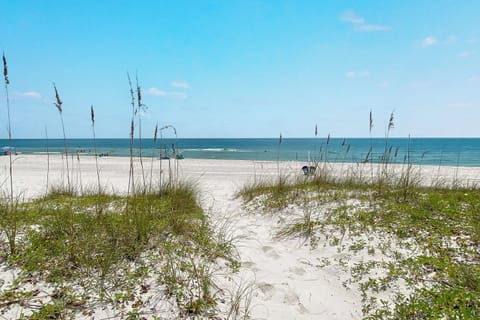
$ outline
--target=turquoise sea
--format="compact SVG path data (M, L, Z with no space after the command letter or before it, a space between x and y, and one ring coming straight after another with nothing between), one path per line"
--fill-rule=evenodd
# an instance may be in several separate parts
M324 138L284 138L280 144L278 139L253 139L167 139L161 140L142 139L142 155L146 157L159 157L161 149L163 153L172 154L173 150L187 158L212 159L265 160L286 160L315 161L324 160L340 162L380 162L386 151L390 156L390 162L401 163L408 161L415 164L461 166L480 166L480 138L392 138L387 141L383 138L333 138L328 140ZM10 143L18 153L29 154L62 153L64 143L63 139L15 139ZM107 154L113 156L129 156L130 139L96 139L97 154ZM92 139L67 139L68 153L94 154L94 144ZM135 155L140 154L139 141L135 140ZM0 141L0 146L9 146L9 141L4 139Z

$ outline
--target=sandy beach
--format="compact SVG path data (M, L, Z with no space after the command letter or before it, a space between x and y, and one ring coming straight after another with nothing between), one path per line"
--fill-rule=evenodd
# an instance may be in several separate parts
M281 215L264 215L244 206L241 199L236 197L237 192L246 184L258 179L275 178L279 173L302 177L300 168L304 164L297 162L273 162L222 160L204 160L187 159L179 161L180 178L195 182L198 187L200 204L207 213L213 225L226 226L234 240L241 264L238 274L223 274L220 267L214 277L219 290L226 298L241 287L248 287L249 312L252 319L362 319L362 296L355 286L346 286L344 282L350 275L339 264L322 265L322 261L340 259L344 253L338 252L337 248L320 243L316 248L312 248L299 239L280 239L274 235ZM48 164L46 155L18 155L13 157L14 191L24 200L39 197L46 193L47 177L50 186L60 183L64 174L61 155L51 155ZM104 157L99 159L101 183L110 192L123 194L127 192L129 164L129 158ZM480 180L480 169L463 167L422 167L417 169L423 178L422 183L429 185L436 179L451 182L456 180L475 185ZM95 187L96 182L95 157L74 157L70 163L73 182L86 190ZM8 157L0 157L0 164L3 189L8 190ZM335 164L330 167L334 172L346 172L357 165ZM350 264L367 259L366 254L360 253L354 256L348 256ZM152 163L147 157L144 162L145 171L149 174ZM0 292L6 289L9 281L1 281ZM158 159L153 164L153 170L158 173ZM386 259L378 253L373 259ZM138 172L140 165L137 158L135 166ZM168 168L168 160L161 165Z

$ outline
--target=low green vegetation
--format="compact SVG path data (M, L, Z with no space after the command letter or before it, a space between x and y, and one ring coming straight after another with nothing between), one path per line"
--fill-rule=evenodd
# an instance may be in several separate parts
M98 194L82 196L59 192L52 193L45 197L31 202L19 203L13 208L7 203L0 206L0 231L15 230L15 240L1 242L3 248L0 259L13 269L20 270L10 288L0 294L0 310L5 314L9 307L21 305L25 312L20 315L26 319L65 319L74 318L76 314L91 315L100 303L113 308L111 314L116 318L136 319L148 314L162 314L154 300L167 301L174 306L179 318L194 316L214 317L216 311L217 293L212 278L218 258L224 259L227 265L236 265L232 255L232 245L228 240L217 237L218 233L211 229L204 213L197 203L194 189L189 184L175 184L156 193L144 193L140 195L118 196ZM30 285L43 282L48 290L44 292L26 290Z
M454 187L448 188L421 187L411 182L419 179L407 175L391 176L373 181L355 179L336 179L323 176L311 176L301 180L282 178L245 187L239 194L244 199L246 207L255 212L279 215L278 237L302 237L314 250L319 246L334 246L342 258L325 258L319 263L318 268L327 268L334 265L346 272L343 283L346 288L357 287L362 293L364 319L479 319L480 313L480 189Z

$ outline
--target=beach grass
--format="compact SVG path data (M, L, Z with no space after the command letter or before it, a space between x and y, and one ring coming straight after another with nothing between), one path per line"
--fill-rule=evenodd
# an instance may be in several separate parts
M18 242L15 252L2 251L1 259L21 271L11 289L0 294L0 306L5 307L16 304L21 298L25 305L38 303L39 296L46 294L24 290L28 283L45 282L50 291L46 293L51 302L46 304L38 311L26 312L23 316L32 319L47 319L61 317L68 318L79 312L88 314L101 302L112 307L136 302L139 307L144 303L139 294L157 287L157 297L175 305L178 310L178 317L215 315L216 305L216 288L212 279L212 273L215 268L214 261L220 258L233 261L231 248L224 239L217 241L203 211L197 203L196 192L192 184L183 183L162 188L160 192L143 193L135 197L98 194L79 196L68 193L56 192L30 202L19 203L15 208L16 226ZM3 214L5 208L1 207L0 225L5 231L4 218L12 218L12 212ZM127 318L127 311L114 311L115 317ZM140 308L124 308L141 316Z
M94 317L97 312L101 318L142 319L146 316L155 318L165 314L170 318L211 318L216 316L219 291L214 282L213 278L221 260L234 271L238 270L239 262L235 259L233 242L223 228L213 229L199 203L195 183L179 179L177 160L169 161L169 170L165 174L160 166L158 175L151 167L148 188L142 159L141 114L147 107L142 103L141 92L137 77L135 96L130 77L127 73L131 96L132 116L130 123L130 162L127 195L107 194L102 186L96 145L94 108L90 106L90 117L95 150L96 188L87 189L83 184L80 157L77 153L76 181L73 154L70 167L63 114L63 103L54 82L55 104L60 114L64 146L60 184L49 184L50 159L48 154L46 191L43 197L27 201L20 196L14 197L13 167L11 151L9 166L10 189L0 196L0 263L13 274L4 287L4 279L0 279L0 317L5 314L23 319L71 319L81 316ZM140 149L141 183L136 180L133 152L133 142L135 130L135 117L138 117ZM9 141L11 141L10 106L8 98L8 77L5 53L3 57L5 87L7 95ZM230 309L233 313L240 303L238 298ZM38 284L42 289L31 289L30 284ZM172 128L176 136L176 130L172 125L159 129ZM67 183L62 179L66 173ZM161 178L168 173L168 179ZM243 297L241 291L236 297ZM155 182L154 175L160 178Z
M477 319L480 315L480 250L480 189L456 185L445 185L441 188L420 186L414 182L421 177L412 174L411 167L396 176L379 171L382 187L375 181L346 178L317 179L313 177L306 179L282 179L253 184L244 188L238 195L244 199L246 206L256 212L260 211L278 216L277 236L281 238L298 238L310 245L313 250L321 245L335 246L347 258L325 262L326 265L333 263L343 267L347 276L343 282L346 287L355 286L362 292L364 319ZM360 252L373 258L357 261L353 257ZM391 299L385 299L381 292L389 292ZM395 287L398 282L402 284L402 290ZM381 253L384 258L375 257Z

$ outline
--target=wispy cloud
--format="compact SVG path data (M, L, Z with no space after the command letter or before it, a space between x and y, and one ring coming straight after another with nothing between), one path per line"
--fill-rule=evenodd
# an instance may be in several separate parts
M480 81L480 75L474 75L472 76L471 76L468 78L466 79L469 81Z
M168 94L164 91L154 87L150 87L146 92L147 95L155 96L159 97L163 97L167 95Z
M178 88L189 89L190 87L190 85L185 81L172 81L171 84L172 87Z
M368 24L366 23L364 18L358 15L353 11L349 10L344 12L340 15L340 20L348 23L353 24L353 30L359 32L371 32L388 31L392 29L389 26L373 24Z
M469 50L465 50L467 51L464 51L460 53L459 52L459 57L464 58L471 56L475 54L475 51Z
M354 78L364 78L369 76L371 74L367 71L363 71L359 72L355 71L350 71L346 73L345 76L347 78L353 79Z
M41 100L42 98L42 97L38 92L32 91L28 91L26 92L14 92L13 94L13 98L18 99L28 99Z
M22 93L22 96L26 98L37 99L41 99L42 97L39 93L32 91L28 91L30 92L26 92Z
M372 25L362 24L354 27L354 30L361 32L366 32L385 31L389 31L390 29L390 27L381 25Z
M423 47L427 47L432 46L438 43L438 41L435 37L431 36L429 36L424 39L423 38L422 45Z
M364 18L361 17L357 15L354 11L350 10L346 10L348 11L343 12L340 18L342 21L351 23L356 24L364 24Z
M421 45L424 47L428 47L436 45L448 45L456 42L457 40L458 39L454 36L449 36L446 38L440 39L432 35L429 35L422 40Z
M178 99L182 99L182 100L187 98L187 96L185 93L179 92L168 92L154 87L150 87L146 92L147 95L158 97L169 97Z

